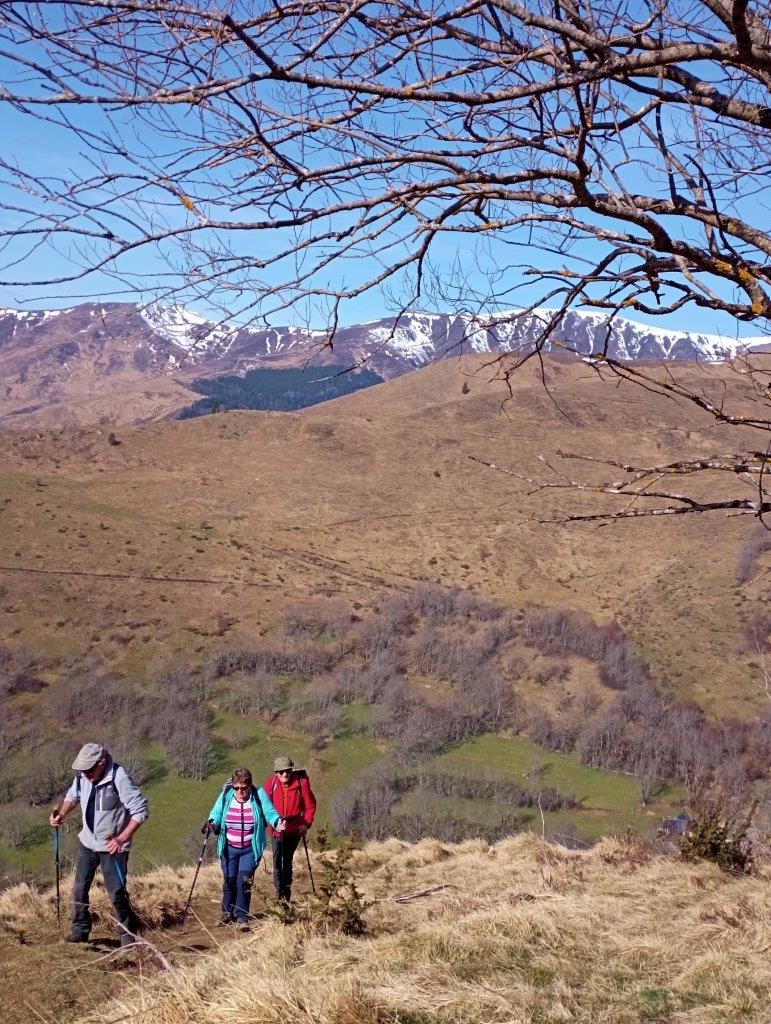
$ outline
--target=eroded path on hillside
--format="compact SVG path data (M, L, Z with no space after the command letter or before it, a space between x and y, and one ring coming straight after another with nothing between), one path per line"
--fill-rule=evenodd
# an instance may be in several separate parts
M211 870L195 893L189 916L185 923L147 929L143 936L151 946L122 950L109 917L97 912L90 942L81 945L63 942L68 926L67 887L63 890L62 925L57 929L49 894L43 898L48 913L26 914L13 921L5 907L0 924L0 1024L66 1023L94 1013L110 999L162 970L164 960L176 967L181 967L202 955L214 952L227 943L251 941L273 908L270 878L262 869L255 880L252 908L254 918L253 931L242 935L231 928L219 929L215 924L219 915L218 871ZM176 892L165 899L160 891L157 896L162 914L164 903L170 912L178 914L179 905ZM299 898L303 896L301 883L297 887Z

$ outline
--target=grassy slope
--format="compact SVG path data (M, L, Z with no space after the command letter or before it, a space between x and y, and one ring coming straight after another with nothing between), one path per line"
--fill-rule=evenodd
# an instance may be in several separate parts
M138 677L156 660L184 652L198 658L232 640L272 631L286 605L320 591L367 604L383 592L427 579L468 587L515 607L530 603L585 609L600 621L618 618L663 687L699 701L713 713L747 715L760 706L761 694L752 665L734 655L735 637L768 592L767 575L739 588L733 575L737 553L755 529L750 519L656 521L570 528L547 521L571 509L596 508L601 498L557 490L533 494L531 484L482 467L468 456L480 456L528 476L544 473L538 457L560 448L656 463L690 451L714 452L731 434L723 435L690 411L630 388L606 388L579 366L553 363L548 395L535 374L525 371L513 380L514 396L502 409L500 388L486 384L478 361L448 362L298 415L237 413L119 432L122 445L108 446L103 432L5 435L0 457L0 480L6 529L0 532L0 641L82 661L86 656ZM144 836L148 860L177 855L221 782L218 775L202 785L167 778L150 791L157 811ZM374 755L371 748L341 743L313 775L324 796ZM606 825L603 806L632 819L626 794L587 814L585 834L594 835ZM261 741L239 753L239 760L266 767L275 748ZM14 857L27 865L48 862L48 850ZM586 666L573 668L579 685L593 681ZM614 776L613 791L624 795L630 782ZM301 750L301 737L279 737ZM223 633L220 615L236 620ZM176 814L181 800L190 816ZM544 699L542 688L527 696Z
M270 919L258 921L251 936L235 938L204 929L215 916L220 874L215 867L203 871L194 903L195 920L182 931L157 928L161 918L177 915L186 898L193 872L163 869L134 882L135 898L152 928L150 938L178 969L159 973L132 965L134 958L100 961L82 950L56 947L55 917L49 900L21 887L0 896L0 954L17 948L16 970L28 978L23 1000L0 998L0 1021L70 1020L82 1013L91 1024L130 1019L140 1024L228 1024L246 1020L270 1024L552 1024L571 1021L581 1024L765 1024L770 999L768 878L733 878L706 864L690 865L652 855L637 844L606 840L590 851L571 853L528 834L492 847L476 840L453 848L428 839L412 847L395 841L368 845L355 859L356 884L369 902L367 937L350 938L302 924L287 926ZM267 877L258 872L253 910L266 907ZM438 886L431 894L396 904L391 897ZM49 949L48 971L26 970ZM307 901L307 879L302 871L297 887L302 905Z
M0 580L7 591L0 607L0 639L60 654L89 652L137 674L155 658L181 649L200 653L219 643L217 613L237 619L225 638L271 628L281 607L319 587L367 602L378 592L426 579L467 586L516 606L526 602L584 608L602 621L618 617L664 686L693 697L714 713L749 714L762 700L755 672L732 653L739 630L767 588L766 577L738 588L733 575L737 552L756 529L749 518L619 523L611 527L544 525L552 516L610 500L557 490L531 494L531 485L474 463L468 456L480 456L528 476L545 473L537 458L561 448L651 462L718 449L724 436L691 412L630 388L606 388L574 366L555 364L551 396L528 371L514 378L514 398L501 409L501 391L473 375L471 393L461 396L460 387L478 362L442 364L298 415L237 413L120 432L122 445L110 448L103 434L5 436L0 475L7 527L0 536Z

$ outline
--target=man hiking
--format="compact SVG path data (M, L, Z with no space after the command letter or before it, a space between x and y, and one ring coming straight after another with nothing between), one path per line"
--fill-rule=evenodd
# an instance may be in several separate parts
M92 919L89 907L89 893L97 868L101 868L106 890L110 898L121 937L121 945L132 945L137 931L138 921L130 903L126 887L128 856L132 836L148 817L148 802L125 770L113 760L108 751L98 743L87 743L81 749L72 765L76 775L60 807L50 815L50 825L57 829L73 808L80 804L82 813L82 828L79 834L73 891L73 912L71 933L64 940L70 942L86 942L90 935Z
M285 830L281 833L269 826L273 861L273 880L278 900L289 902L291 898L292 872L292 862L295 851L300 841L312 824L316 809L316 801L309 782L307 774L304 770L295 770L293 761L287 755L275 758L272 774L266 781L263 787L278 813L286 822Z

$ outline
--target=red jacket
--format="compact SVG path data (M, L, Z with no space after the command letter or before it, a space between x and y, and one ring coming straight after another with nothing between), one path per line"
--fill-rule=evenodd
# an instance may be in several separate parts
M286 820L286 834L300 834L303 825L308 829L312 824L316 809L316 801L306 773L292 773L289 783L285 785L277 775L273 774L265 781L263 788L279 815ZM271 836L281 835L270 826L268 830Z

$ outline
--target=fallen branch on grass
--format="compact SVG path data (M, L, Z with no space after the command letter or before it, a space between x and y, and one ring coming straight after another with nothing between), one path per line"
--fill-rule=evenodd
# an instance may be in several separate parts
M434 886L419 890L394 896L392 897L392 901L402 903L418 898L430 895L434 893L449 888L444 884L440 884Z

